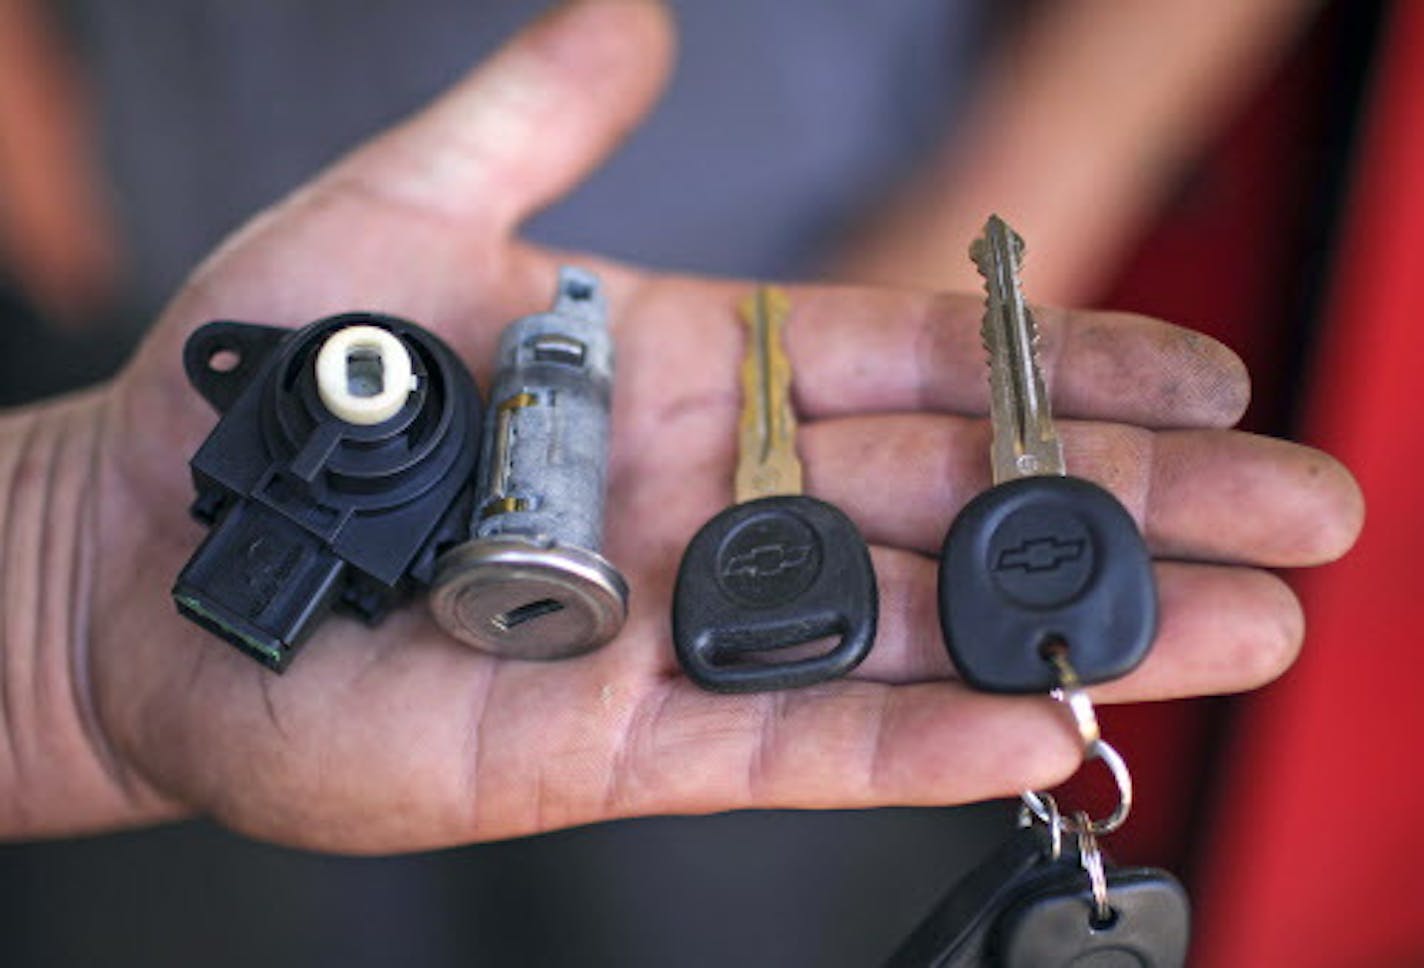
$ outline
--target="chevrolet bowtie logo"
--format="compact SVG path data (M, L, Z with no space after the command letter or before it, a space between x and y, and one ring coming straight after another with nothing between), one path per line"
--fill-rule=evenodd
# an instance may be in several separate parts
M754 579L769 578L800 567L807 562L811 552L810 545L793 545L772 544L756 547L745 553L731 557L727 562L724 572L725 577L744 577Z
M1006 549L1000 553L995 566L996 571L1019 569L1031 573L1057 570L1064 563L1076 560L1082 556L1085 542L1081 539L1064 541L1050 537L1029 539L1015 547Z

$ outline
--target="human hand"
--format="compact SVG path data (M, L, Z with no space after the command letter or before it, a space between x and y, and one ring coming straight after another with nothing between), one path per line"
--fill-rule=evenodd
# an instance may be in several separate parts
M68 407L95 420L92 527L76 531L88 618L51 642L35 631L43 654L64 656L77 713L58 743L71 759L67 785L39 781L31 791L30 832L141 822L197 810L254 837L320 849L380 853L503 837L624 816L766 807L844 807L972 801L1057 782L1078 764L1074 733L1045 698L978 695L956 682L937 630L934 555L954 512L988 483L987 390L979 335L980 297L810 287L793 289L788 339L809 491L846 509L871 543L882 595L880 636L867 661L847 679L793 692L732 696L702 693L679 674L670 644L669 599L675 567L692 532L730 500L743 332L733 309L751 283L659 276L597 259L552 253L517 240L520 221L577 182L648 108L670 60L670 29L659 6L640 2L577 2L544 19L421 115L356 152L237 234L196 272L117 383ZM195 327L214 317L295 326L333 312L362 308L404 315L437 331L475 367L485 387L498 331L509 319L545 306L560 262L592 266L606 282L619 357L605 550L632 586L630 617L620 637L594 654L549 664L494 659L447 638L419 603L371 630L339 615L328 620L279 678L177 616L167 589L203 534L184 514L192 493L185 462L216 419L182 376L180 347ZM1042 310L1043 351L1070 467L1116 492L1139 519L1158 562L1163 627L1152 655L1132 676L1094 691L1103 702L1154 699L1252 688L1279 674L1293 659L1303 634L1295 598L1265 567L1315 564L1344 552L1360 525L1360 496L1346 471L1320 452L1227 430L1245 408L1247 377L1232 353L1202 336L1142 318Z

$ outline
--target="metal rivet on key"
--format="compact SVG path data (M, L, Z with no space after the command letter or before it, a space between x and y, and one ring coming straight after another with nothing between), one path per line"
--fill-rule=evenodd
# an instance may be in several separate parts
M746 302L741 310L749 330L749 345L742 372L743 402L735 504L708 521L689 543L678 571L673 604L673 631L677 657L688 677L704 688L721 692L746 692L803 686L846 674L864 658L874 639L878 614L878 592L867 546L852 521L836 507L802 494L802 470L794 445L795 418L790 401L791 371L780 337L790 304L780 291L763 288ZM813 644L830 637L836 640L828 650L816 651Z
M1067 475L1036 352L1037 329L1018 282L1024 244L1002 219L992 216L970 252L988 286L982 336L990 357L993 487L970 502L956 518L944 543L939 574L940 616L948 650L964 680L985 691L1013 693L1046 692L1061 685L1051 650L1063 648L1083 685L1123 676L1144 659L1157 630L1157 596L1149 553L1132 517L1111 494L1094 484Z
M560 271L558 293L552 310L515 321L503 333L498 352L498 367L486 420L470 540L441 556L431 600L433 613L448 632L467 643L496 654L529 659L564 658L594 649L611 639L624 623L628 590L621 573L600 554L614 357L599 280L592 273L567 267Z

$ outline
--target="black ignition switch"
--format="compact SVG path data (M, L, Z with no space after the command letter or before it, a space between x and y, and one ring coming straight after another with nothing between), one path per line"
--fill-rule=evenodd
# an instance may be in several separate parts
M223 416L189 463L197 493L191 513L212 530L179 575L172 592L180 612L273 670L280 671L330 608L339 607L373 624L413 588L431 584L437 554L467 538L482 417L477 385L459 358L433 334L406 320L369 313L350 313L318 320L298 330L222 321L201 326L184 345L184 365L190 382Z

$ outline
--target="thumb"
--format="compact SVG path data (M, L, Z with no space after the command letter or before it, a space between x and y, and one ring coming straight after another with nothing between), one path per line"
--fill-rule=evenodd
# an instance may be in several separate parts
M492 254L519 222L569 189L607 155L648 110L661 89L673 56L673 32L669 15L656 0L575 0L553 8L424 110L343 158L316 179L236 232L190 276L120 381L119 406L129 431L125 460L143 476L145 494L179 506L186 501L186 483L169 473L174 442L193 447L212 423L175 366L189 332L206 319L244 319L291 326L354 307L383 309L433 324L448 323L445 335L473 341L477 330L453 322L506 317L473 302L491 298L511 276ZM476 271L496 272L477 285L470 281ZM485 258L470 258L476 244Z
M663 88L672 62L675 38L670 16L658 0L574 0L558 5L530 25L426 109L339 163L328 175L337 180L354 180L384 196L466 222L477 221L506 232L568 191L594 169L647 114Z

